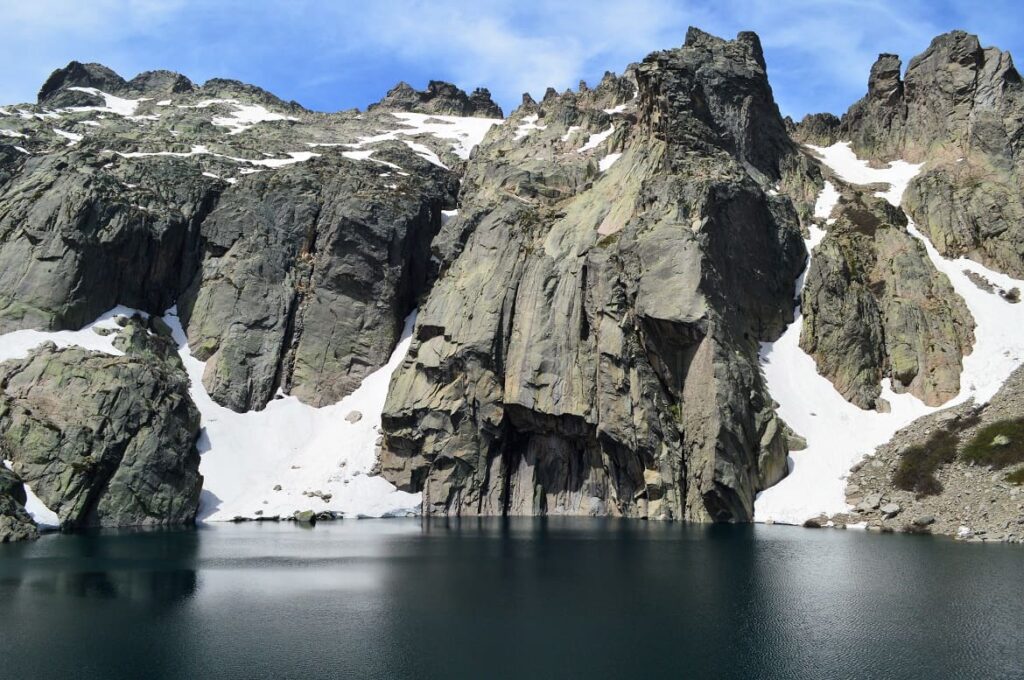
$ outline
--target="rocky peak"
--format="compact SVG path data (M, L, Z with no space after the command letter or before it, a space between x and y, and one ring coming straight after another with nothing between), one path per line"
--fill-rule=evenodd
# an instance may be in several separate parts
M880 99L889 103L894 102L903 96L903 83L901 79L901 61L897 55L886 53L881 53L871 68L868 84L868 97L874 99Z
M101 64L72 61L66 67L55 70L44 83L37 96L39 105L62 106L75 105L79 102L67 100L90 96L84 93L68 92L67 87L89 87L112 93L121 92L127 85L126 81L111 69Z
M186 93L194 90L195 86L188 78L178 73L167 70L156 70L140 73L127 83L127 87L136 92L155 95L166 95Z
M502 109L492 100L490 92L487 88L477 87L469 96L469 100L475 115L478 116L492 118L504 118Z
M424 91L417 90L407 83L401 81L387 93L381 101L370 106L369 110L382 110L403 111L430 114L496 118L503 118L503 112L491 98L490 92L485 88L477 88L470 96L450 82L431 80Z
M197 91L201 96L212 98L229 98L238 99L250 103L256 103L272 107L288 109L294 111L301 111L305 109L295 101L286 102L268 91L258 86L232 79L214 78L206 81Z
M829 146L837 142L841 121L834 113L822 113L808 114L797 124L792 126L790 134L793 139L801 143L822 146Z
M696 146L706 150L716 147L724 149L766 177L779 178L781 158L793 150L768 82L760 42L753 33L741 33L731 42L690 27L683 47L654 53L646 58L636 69L640 100L640 119L654 130L655 135L671 143L684 155Z

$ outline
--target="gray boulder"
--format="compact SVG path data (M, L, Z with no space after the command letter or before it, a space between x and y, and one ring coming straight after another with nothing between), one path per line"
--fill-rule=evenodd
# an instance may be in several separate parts
M39 535L37 527L31 517L25 510L26 494L21 480L11 471L0 463L0 543L4 543L35 539Z
M111 356L74 348L60 350L49 342L24 359L0 363L3 390L0 394L0 451L13 462L15 472L60 519L63 527L159 525L192 523L196 513L202 480L198 472L199 457L195 447L199 431L199 415L188 394L188 379L180 365L157 359L170 342L156 335L148 335L150 350L139 351L139 337L124 346L129 352L123 356Z

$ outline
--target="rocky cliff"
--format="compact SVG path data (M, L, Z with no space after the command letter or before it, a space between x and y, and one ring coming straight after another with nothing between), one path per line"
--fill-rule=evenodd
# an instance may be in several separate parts
M683 48L653 54L620 77L608 75L597 88L524 100L504 127L481 144L462 186L460 214L438 235L443 272L421 309L410 354L394 378L384 416L383 474L402 488L424 491L424 512L456 514L599 514L700 520L750 520L754 494L785 475L786 443L757 366L757 342L777 335L792 315L792 283L805 262L796 207L772 187L806 169L806 162L788 138L768 86L760 43L752 33L728 42L691 29Z
M976 387L967 359L992 350L987 323L941 257L965 256L997 272L970 271L972 284L1010 308L1019 292L1000 273L1024 277L1020 158L1021 82L1009 56L960 31L941 36L902 73L898 56L882 54L868 76L868 93L841 117L817 113L794 125L776 108L759 39L749 32L727 41L691 28L682 47L657 52L594 85L524 99L506 120L488 93L433 80L421 91L401 82L365 112L314 113L252 85L217 78L200 85L168 70L124 78L102 65L74 62L50 75L35 103L0 108L0 355L0 447L11 464L0 482L0 538L35 536L23 484L68 527L191 522L201 501L201 461L210 460L223 481L223 450L201 428L212 421L312 428L342 403L350 431L317 425L301 452L324 473L294 475L294 492L331 517L333 495L377 461L371 494L400 494L402 506L373 505L376 515L398 512L421 492L424 514L567 514L749 522L759 493L777 484L792 467L788 449L822 450L821 435L806 439L783 423L765 374L765 349L790 327L800 338L792 346L853 410L850 422L957 403ZM278 461L238 516L258 517L296 465L247 438L253 461ZM828 163L839 141L879 168L899 158L910 184L860 170L850 178ZM140 311L136 320L92 325L105 340L73 334L118 304ZM418 308L408 354L398 339Z
M880 161L902 159L913 162L927 162L927 167L909 186L903 201L907 212L943 255L953 257L965 255L1019 278L1024 276L1024 211L1022 174L1024 86L1009 54L993 47L982 48L977 37L959 30L936 37L924 52L912 59L901 77L901 58L892 54L881 54L871 70L867 93L839 120L825 114L805 117L794 133L804 142L826 145L839 140L849 140L858 155Z
M113 342L125 354L119 357L75 348L59 349L52 343L44 344L24 359L0 363L0 450L22 483L28 484L44 504L56 513L65 528L189 523L194 519L202 483L196 441L199 434L199 414L188 395L188 381L171 341L140 318L126 323Z
M906 215L883 200L848 186L833 213L827 233L817 249L807 274L802 299L804 318L800 346L816 360L819 372L827 376L846 399L863 408L889 408L879 401L882 378L890 379L894 392L909 392L931 406L941 405L959 393L963 356L972 352L974 319L945 276L932 265L921 242L908 233Z

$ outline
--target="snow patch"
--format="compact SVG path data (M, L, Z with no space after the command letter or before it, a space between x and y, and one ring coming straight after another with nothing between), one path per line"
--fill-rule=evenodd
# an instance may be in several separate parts
M561 137L561 141L568 141L573 134L577 131L581 129L581 126L573 125L568 128L565 134Z
M162 318L170 326L191 381L191 395L202 415L203 432L199 443L204 490L199 516L202 521L230 521L236 517L277 516L291 516L296 510L335 511L350 516L387 516L418 512L422 495L402 492L382 478L368 475L375 462L382 411L391 375L404 358L411 342L414 314L407 318L401 339L387 364L365 378L358 389L334 405L318 408L306 405L292 395L274 399L261 411L237 413L214 402L201 382L206 364L192 357L175 307ZM302 493L315 491L330 495L329 502ZM355 422L345 419L356 410L363 416Z
M614 125L610 125L608 129L601 132L590 135L587 141L579 150L580 153L594 149L607 139L613 133L615 128Z
M362 150L342 152L342 156L354 160L369 160L374 162L391 168L399 171L404 170L396 164L380 159L372 158L372 154L376 151L372 149L367 150ZM325 145L315 145L318 146L327 146Z
M227 105L235 109L230 114L222 116L216 116L211 119L213 125L229 128L228 135L238 135L258 123L285 120L298 122L298 118L274 112L258 104L246 104L234 99L206 99L194 105L179 105L178 108L207 108L214 105Z
M599 169L602 173L607 170L624 154L620 152L608 154L599 161Z
M61 523L58 515L47 507L35 494L32 490L29 484L23 482L22 485L26 495L26 501L24 507L26 511L40 528L47 529L58 529ZM4 460L3 463L7 469L14 471L13 462L9 460Z
M15 138L28 138L27 135L13 130L7 129L0 129L0 136Z
M306 161L322 154L307 151L287 152L288 158L245 159L212 152L204 145L193 145L189 152L173 152L169 151L149 152L115 152L120 156L126 158L139 158L165 156L180 157L189 157L199 155L208 155L241 163L272 168L280 167ZM242 174L250 174L259 170L248 169L242 170Z
M385 141L394 140L402 141L412 150L430 162L440 167L448 169L435 152L424 145L402 138L423 134L427 134L443 140L450 140L453 153L460 158L468 159L472 151L483 139L490 128L503 121L499 119L433 115L408 112L394 112L390 114L399 120L405 127L358 139L356 143L345 145L357 149L365 146Z
M1024 283L965 258L949 259L942 257L910 221L907 232L922 241L933 264L948 277L955 291L964 299L976 323L974 351L964 358L960 393L943 407L928 407L912 395L894 393L888 380L882 382L882 397L892 405L890 414L863 410L843 399L828 380L817 373L815 361L798 347L802 318L798 306L795 320L775 343L762 343L761 362L771 397L779 403L778 414L798 434L808 439L807 449L790 453L788 477L759 494L755 502L755 521L800 524L809 518L846 512L850 509L845 500L846 478L851 466L891 439L894 433L919 417L973 398L982 404L990 399L1024 358L1024 306L1006 303L998 294L981 290L964 275L965 269L979 273L1003 288L1024 287ZM854 184L888 183L889 189L875 194L898 206L908 183L922 167L899 160L880 170L856 158L848 143L839 143L827 148L811 147L842 179ZM839 196L834 186L827 182L815 205L815 218L827 222ZM810 255L826 233L818 227L811 227L811 238L806 241ZM804 274L797 281L797 294L802 289Z
M141 102L149 100L146 98L142 98L135 100L127 99L116 96L91 87L80 87L74 86L67 88L68 90L84 92L95 96L103 97L105 105L101 107L97 106L86 106L70 107L66 110L74 112L93 111L111 113L127 117L134 116L138 106Z
M517 126L514 137L515 140L519 140L523 139L529 135L534 131L546 130L547 125L538 125L539 116L535 114L531 114L521 119L520 125Z
M65 138L69 140L68 146L72 146L76 144L82 140L83 136L79 134L62 130L57 128L52 128L53 132L60 136Z

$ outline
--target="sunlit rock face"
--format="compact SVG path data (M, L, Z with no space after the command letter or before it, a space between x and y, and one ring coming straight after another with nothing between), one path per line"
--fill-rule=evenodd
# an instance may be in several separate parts
M768 87L760 44L752 33L727 41L691 29L682 48L655 53L620 76L607 75L599 86L527 100L478 150L464 180L459 217L444 225L437 239L442 272L420 312L412 349L394 378L384 416L383 474L401 488L423 492L425 514L591 514L732 521L750 520L755 493L785 475L785 442L757 365L757 342L777 335L791 318L793 283L805 261L797 207L776 190L779 182L814 187L814 171L788 137Z

